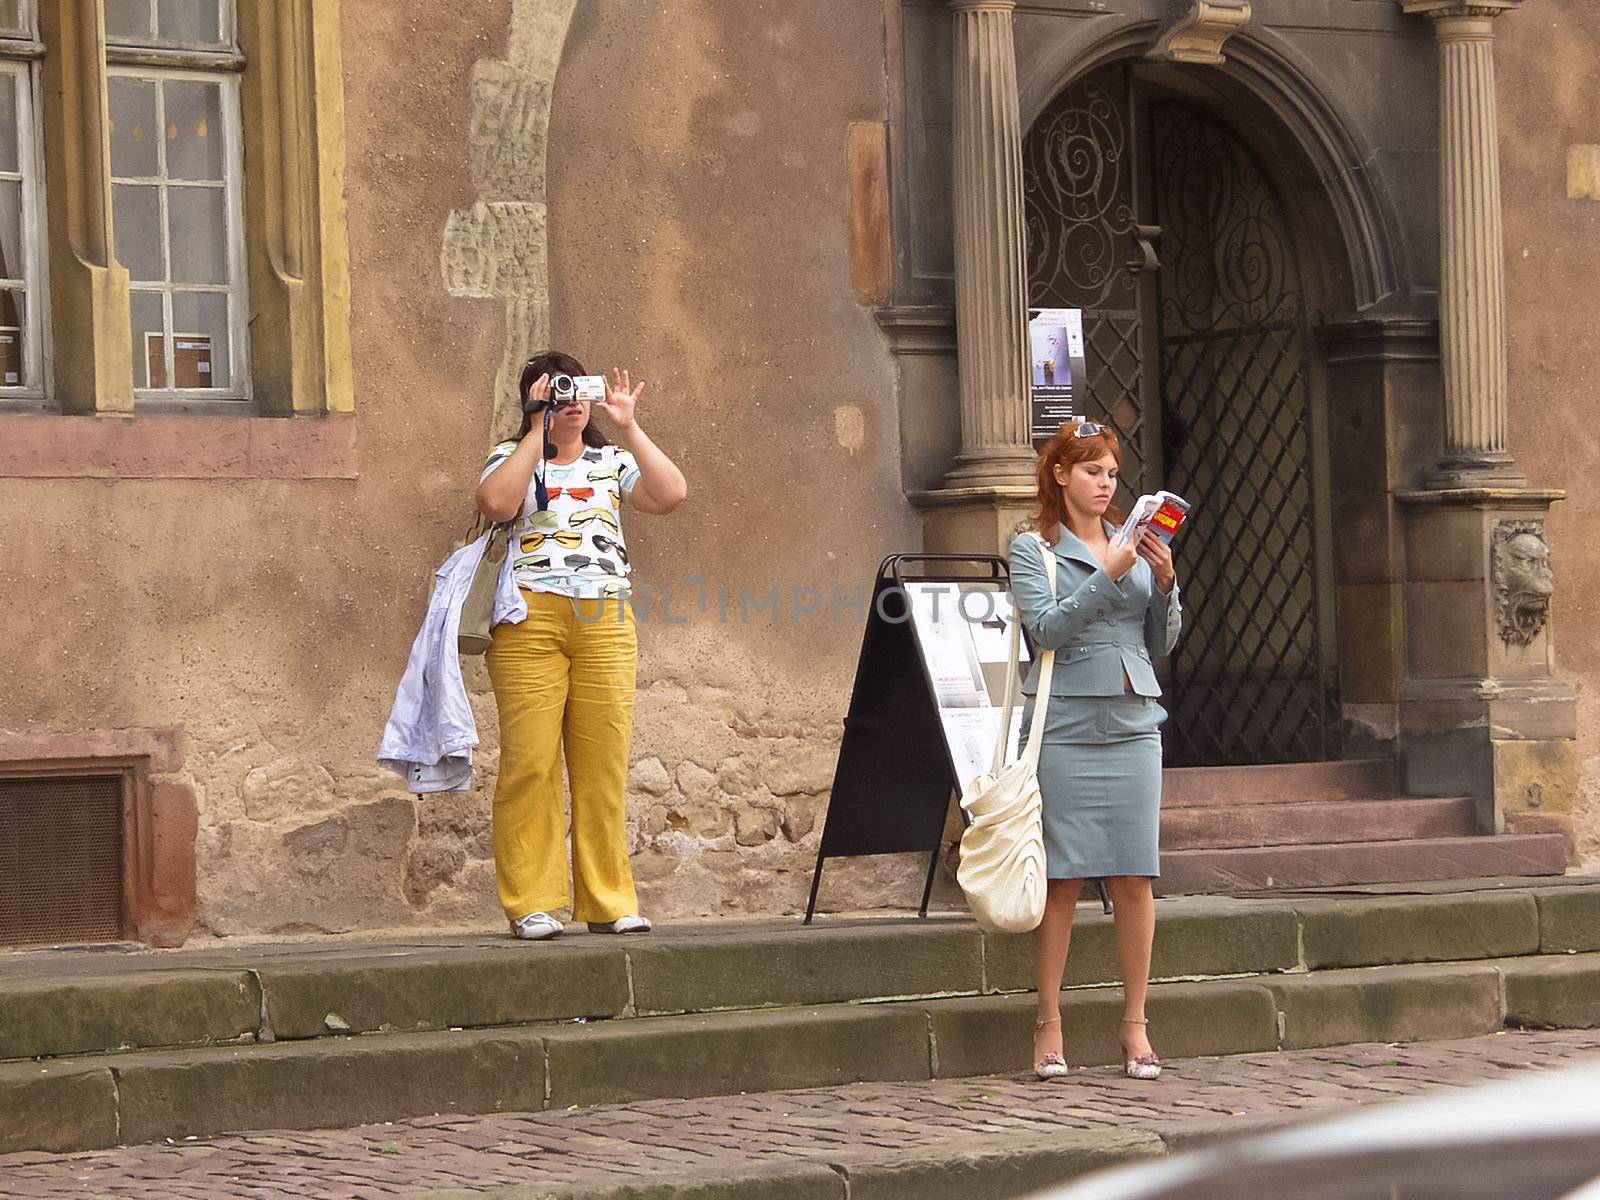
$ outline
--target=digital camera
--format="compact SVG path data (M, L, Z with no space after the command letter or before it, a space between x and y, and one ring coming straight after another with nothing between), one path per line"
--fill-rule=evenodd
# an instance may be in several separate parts
M579 375L555 374L550 378L551 402L555 408L578 402L604 402L608 391L604 375Z

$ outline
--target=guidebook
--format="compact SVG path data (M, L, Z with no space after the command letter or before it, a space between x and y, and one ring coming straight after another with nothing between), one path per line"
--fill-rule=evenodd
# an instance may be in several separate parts
M1162 540L1169 545L1183 522L1190 507L1189 503L1174 493L1163 490L1155 493L1142 495L1133 505L1124 523L1113 537L1113 543L1119 546L1132 546L1138 543L1146 529L1153 529Z

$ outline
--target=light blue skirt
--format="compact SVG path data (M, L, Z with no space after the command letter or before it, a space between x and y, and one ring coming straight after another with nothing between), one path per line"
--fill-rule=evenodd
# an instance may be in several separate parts
M1043 809L1043 829L1049 879L1084 879L1117 876L1159 877L1159 827L1162 755L1159 727L1167 714L1156 700L1127 694L1120 697L1053 697L1047 713L1038 769ZM1022 729L1025 737L1032 710L1031 699L1024 710Z

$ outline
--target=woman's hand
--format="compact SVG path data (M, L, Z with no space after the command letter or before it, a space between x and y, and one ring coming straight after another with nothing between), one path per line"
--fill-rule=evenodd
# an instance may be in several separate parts
M1163 593L1170 593L1175 583L1175 570L1171 549L1159 535L1147 528L1138 545L1138 555L1151 565L1156 584Z
M642 394L645 385L643 381L636 387L632 387L629 371L613 369L610 377L607 399L596 405L620 432L633 428L635 420L635 410L638 397Z
M1120 581L1132 568L1140 555L1132 546L1119 546L1113 541L1107 548L1103 562L1106 573L1115 581Z
M550 374L546 372L530 385L528 393L523 403L523 410L528 413L537 412L548 403L550 395Z

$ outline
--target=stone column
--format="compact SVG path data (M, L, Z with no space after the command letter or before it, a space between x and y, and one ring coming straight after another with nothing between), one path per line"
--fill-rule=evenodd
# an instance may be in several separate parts
M953 23L953 150L956 299L962 449L946 481L952 488L1026 484L1032 477L1035 457L1029 434L1029 359L1026 341L1026 280L1019 107L1013 37L1013 0L951 0Z
M1506 324L1497 119L1492 50L1493 19L1522 0L1400 0L1405 11L1431 19L1438 48L1440 124L1441 371L1446 395L1443 452L1424 489L1394 492L1404 514L1404 675L1400 695L1400 736L1407 789L1415 794L1471 795L1477 800L1484 831L1538 834L1509 849L1528 857L1510 873L1537 873L1561 865L1578 787L1575 693L1556 676L1550 601L1555 581L1544 518L1563 492L1530 488L1516 471L1507 448Z
M1493 18L1522 0L1403 0L1404 11L1428 17L1433 23L1439 59L1440 148L1441 358L1445 392L1445 448L1433 482L1439 487L1522 483L1507 448L1507 385L1503 245L1493 47Z

